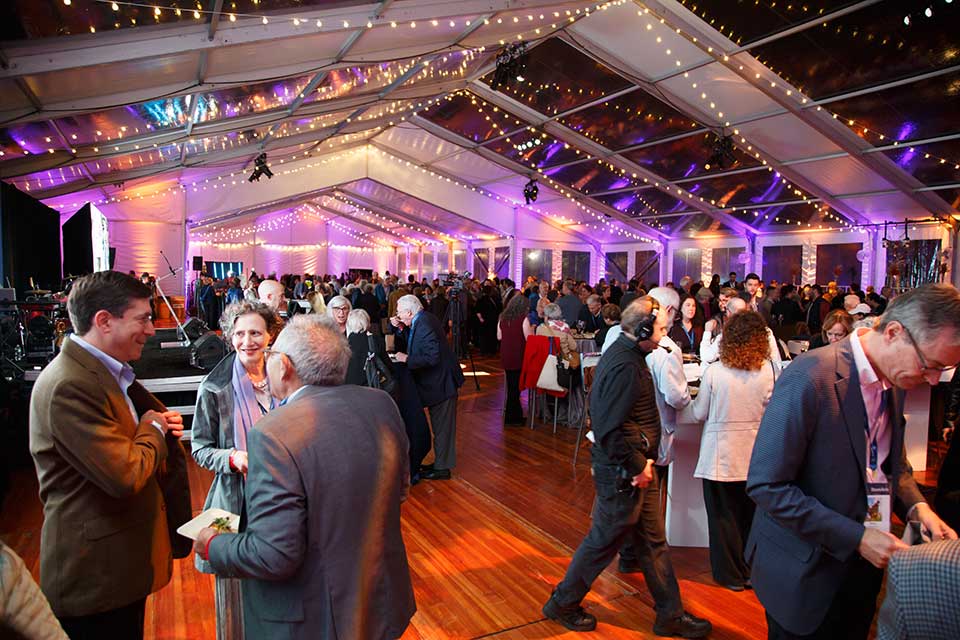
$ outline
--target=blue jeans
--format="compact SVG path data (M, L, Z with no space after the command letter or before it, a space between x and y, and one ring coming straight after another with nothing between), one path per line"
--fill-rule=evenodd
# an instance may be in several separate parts
M657 619L670 619L682 614L683 608L678 585L672 566L659 504L659 482L657 474L649 485L643 490L631 486L628 478L622 478L618 466L593 465L593 475L596 493L592 514L593 525L575 553L564 578L557 587L554 597L560 608L568 610L578 607L594 581L616 556L623 546L621 556L624 562L641 568L648 588L654 600Z

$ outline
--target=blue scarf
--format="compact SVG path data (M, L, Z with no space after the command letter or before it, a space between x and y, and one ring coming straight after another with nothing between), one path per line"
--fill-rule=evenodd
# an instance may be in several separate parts
M247 437L249 432L263 413L257 400L252 382L249 378L245 369L238 356L234 359L232 382L234 401L234 447L241 451L247 451ZM271 396L269 411L275 407Z

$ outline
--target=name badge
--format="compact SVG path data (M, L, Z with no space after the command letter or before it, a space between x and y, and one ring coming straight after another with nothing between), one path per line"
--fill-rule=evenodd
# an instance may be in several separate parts
M891 528L891 495L889 483L867 483L867 511L864 523L864 527L890 532Z

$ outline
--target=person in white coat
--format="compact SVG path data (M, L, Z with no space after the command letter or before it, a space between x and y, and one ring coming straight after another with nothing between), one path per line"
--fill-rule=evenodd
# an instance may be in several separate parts
M741 311L729 318L724 326L718 363L707 368L692 406L694 419L704 421L699 458L693 477L702 479L704 499L707 515L711 567L714 581L735 592L750 586L750 569L744 558L744 551L754 514L754 504L746 494L746 483L752 450L763 414L772 394L779 370L771 360L766 324L759 312Z

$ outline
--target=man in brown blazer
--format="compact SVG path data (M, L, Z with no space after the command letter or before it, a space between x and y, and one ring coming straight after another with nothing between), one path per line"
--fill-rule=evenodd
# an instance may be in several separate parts
M86 276L75 283L67 304L75 333L36 381L30 407L30 449L37 469L44 517L41 539L41 587L63 627L72 640L91 638L142 638L145 597L168 583L172 572L171 540L164 497L157 476L169 455L167 433L172 447L182 432L182 417L174 411L159 412L145 407L144 398L155 400L136 382L128 361L139 359L146 340L154 333L150 309L150 289L129 275L107 271Z

